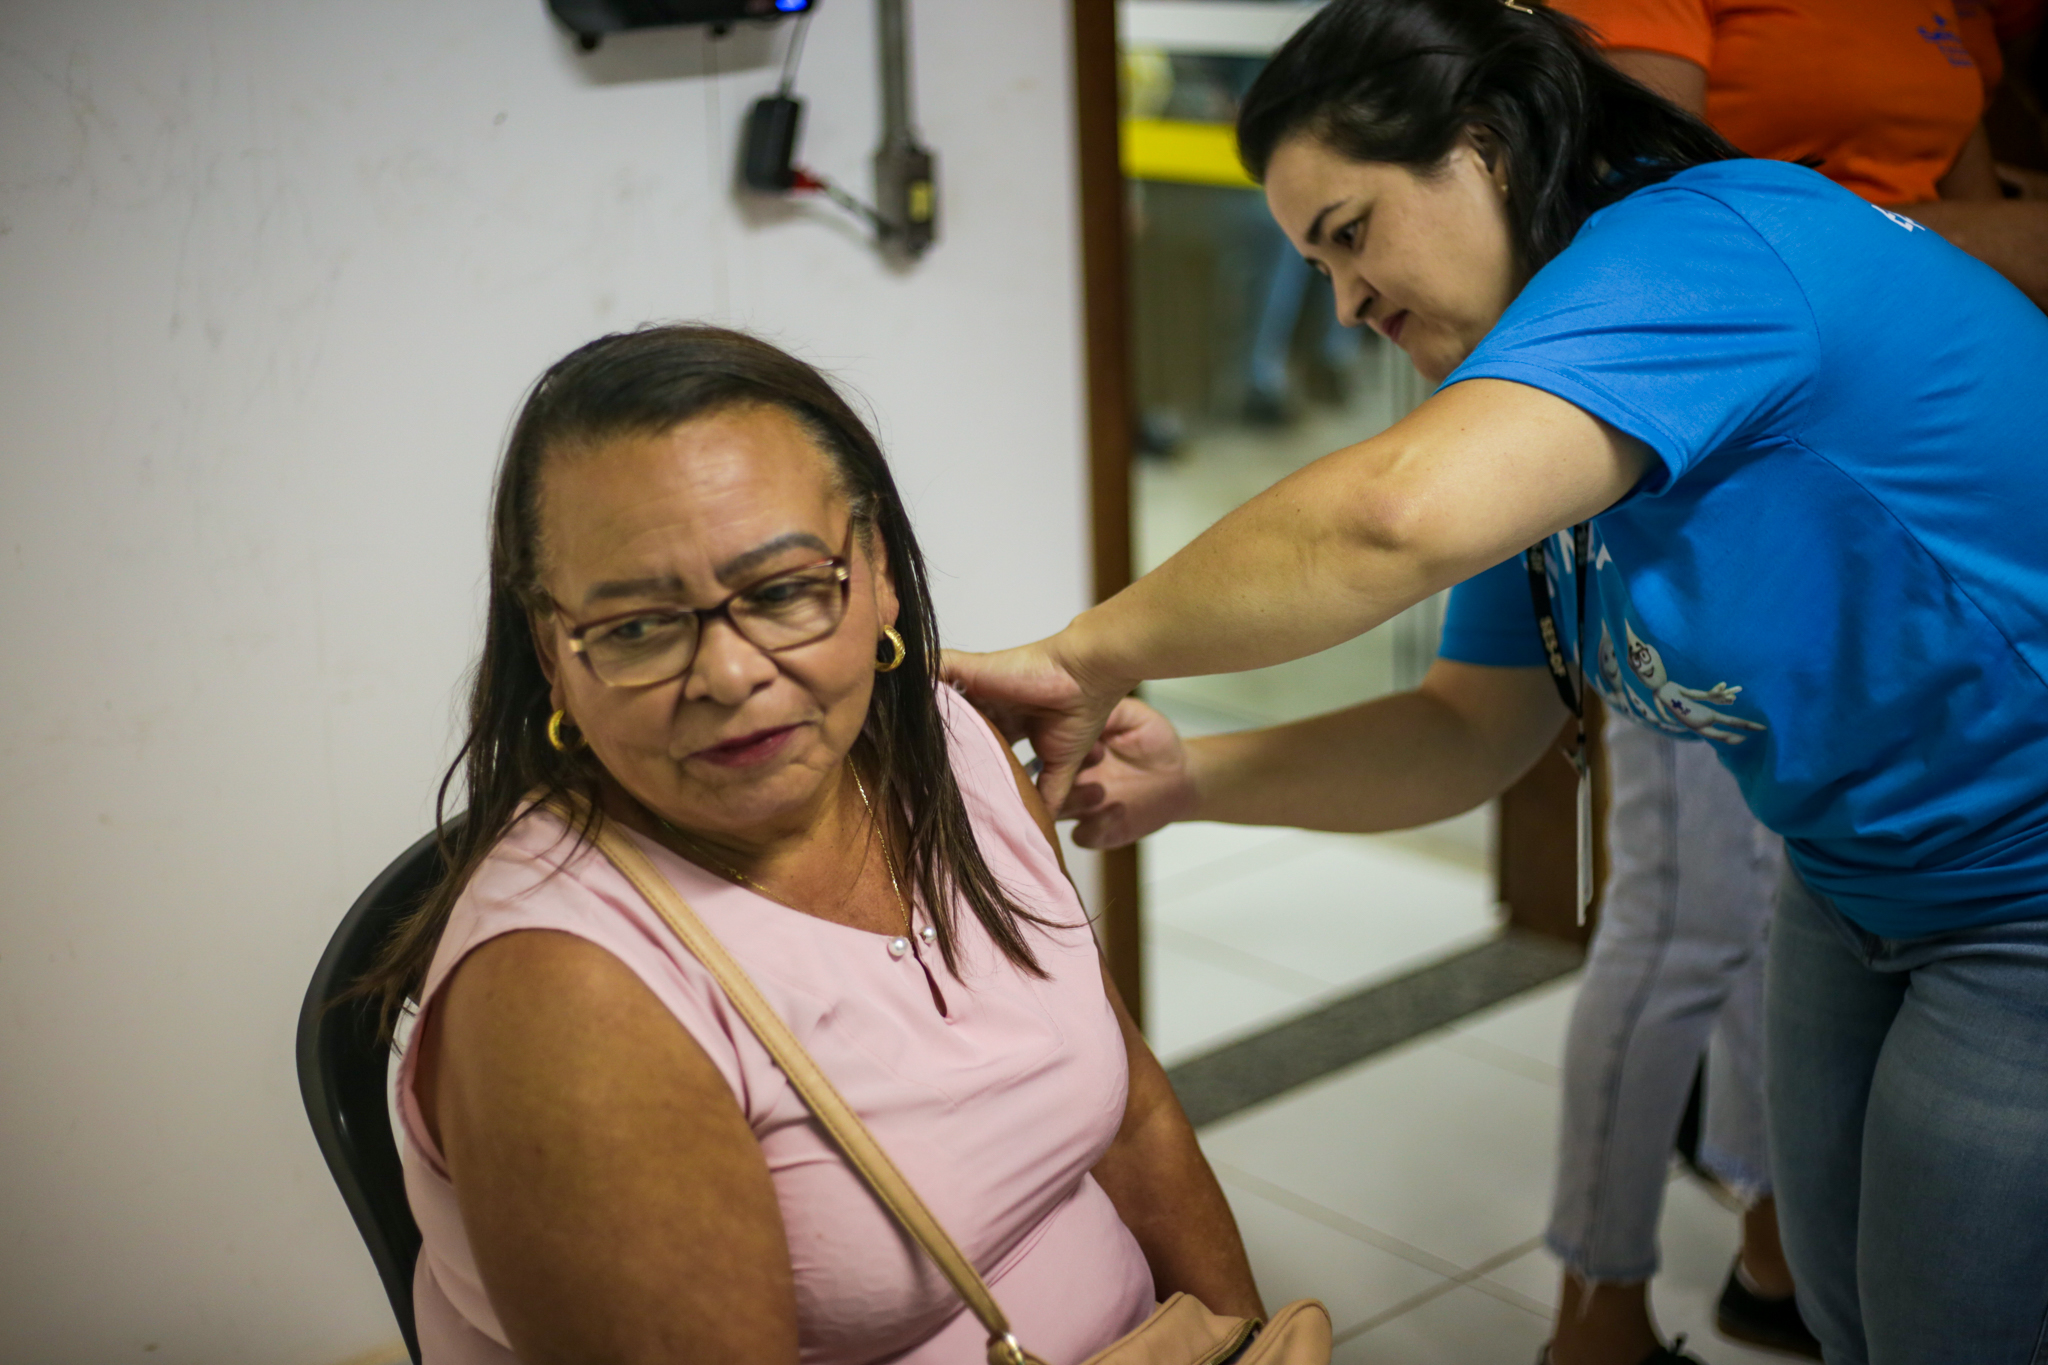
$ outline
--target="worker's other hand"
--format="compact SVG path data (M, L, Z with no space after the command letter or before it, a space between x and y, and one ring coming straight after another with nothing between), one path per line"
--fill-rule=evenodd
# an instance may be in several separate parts
M1125 698L1112 712L1099 740L1086 759L1060 816L1079 819L1072 836L1081 847L1100 849L1122 847L1196 812L1198 797L1183 743L1169 719L1136 698Z
M1059 635L1029 645L987 654L944 651L941 674L996 724L1008 740L1028 739L1043 766L1036 785L1049 811L1060 811L1111 710L1129 689L1129 685L1092 682L1062 656Z

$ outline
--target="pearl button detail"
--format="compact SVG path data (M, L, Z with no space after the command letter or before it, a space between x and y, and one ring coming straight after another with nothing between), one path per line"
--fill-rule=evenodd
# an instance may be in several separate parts
M887 950L892 958L900 959L911 953L912 945L909 939L900 935L889 940Z
M937 932L935 926L925 925L919 931L919 939L928 946L936 944Z

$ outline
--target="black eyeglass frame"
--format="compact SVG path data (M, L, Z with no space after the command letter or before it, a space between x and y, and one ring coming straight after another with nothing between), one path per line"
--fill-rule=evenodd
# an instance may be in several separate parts
M676 607L640 608L573 625L566 633L570 648L598 683L608 687L658 687L688 673L701 649L707 625L714 619L722 619L743 639L764 653L775 654L815 644L833 635L845 619L851 588L850 551L855 528L850 522L840 554L769 574L731 593L716 604L702 608ZM649 615L664 615L677 620L689 615L697 618L697 633L689 656L674 673L644 682L616 683L604 678L588 655L585 637L592 631L617 622ZM828 629L806 639L770 647L757 644L731 612L732 603L778 580L830 567L840 592L840 611ZM573 620L566 608L550 595L550 606L566 623Z

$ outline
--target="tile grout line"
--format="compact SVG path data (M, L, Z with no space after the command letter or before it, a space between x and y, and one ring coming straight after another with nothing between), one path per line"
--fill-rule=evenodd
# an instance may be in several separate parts
M1554 1086L1561 1085L1562 1067L1551 1065L1465 1032L1454 1025L1444 1030L1437 1041L1449 1049L1476 1061L1480 1061L1525 1078Z
M1515 1291L1505 1290L1515 1298L1509 1300L1491 1292L1492 1288L1484 1283L1484 1276L1542 1246L1544 1239L1539 1235L1446 1278L1444 1282L1409 1298L1333 1336L1333 1346L1340 1345L1460 1288L1471 1287L1508 1304L1547 1318L1550 1310L1530 1307L1531 1302Z
M1471 1282L1468 1286L1505 1304L1522 1309L1540 1317L1553 1318L1555 1314L1554 1308L1518 1291L1482 1277Z
M1462 1272L1458 1265L1358 1221L1224 1161L1210 1158L1211 1167L1223 1181L1340 1233L1450 1280Z
M1281 989L1306 991L1310 997L1322 996L1344 988L1345 983L1322 980L1179 926L1159 924L1150 927L1150 932L1160 945L1176 948L1211 965Z
M1333 1333L1332 1342L1333 1349L1455 1290L1461 1286L1455 1281L1447 1277L1440 1283L1384 1310L1349 1328Z
M1485 1278L1494 1271L1544 1246L1544 1236L1539 1234L1474 1265L1458 1277L1459 1283L1489 1293L1496 1287L1520 1302L1514 1304L1547 1318L1552 1314L1550 1309L1507 1287L1490 1285Z
M1280 864L1316 851L1299 847L1297 839L1290 834L1272 839L1255 847L1224 855L1203 864L1147 880L1144 889L1148 896L1170 895L1180 890L1183 883L1211 890L1215 885L1252 873L1267 871ZM1219 874L1219 868L1231 869Z

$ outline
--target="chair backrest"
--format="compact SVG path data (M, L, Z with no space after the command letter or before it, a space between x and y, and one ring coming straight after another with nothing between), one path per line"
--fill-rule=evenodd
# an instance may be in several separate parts
M420 1358L412 1300L412 1279L422 1238L408 1205L386 1097L390 1048L379 1040L375 1003L363 999L329 1004L368 969L393 927L416 908L444 872L436 837L431 833L416 842L380 873L356 900L333 935L312 978L303 1003L297 1031L297 1067L303 1101L324 1157L373 1259L415 1365Z

